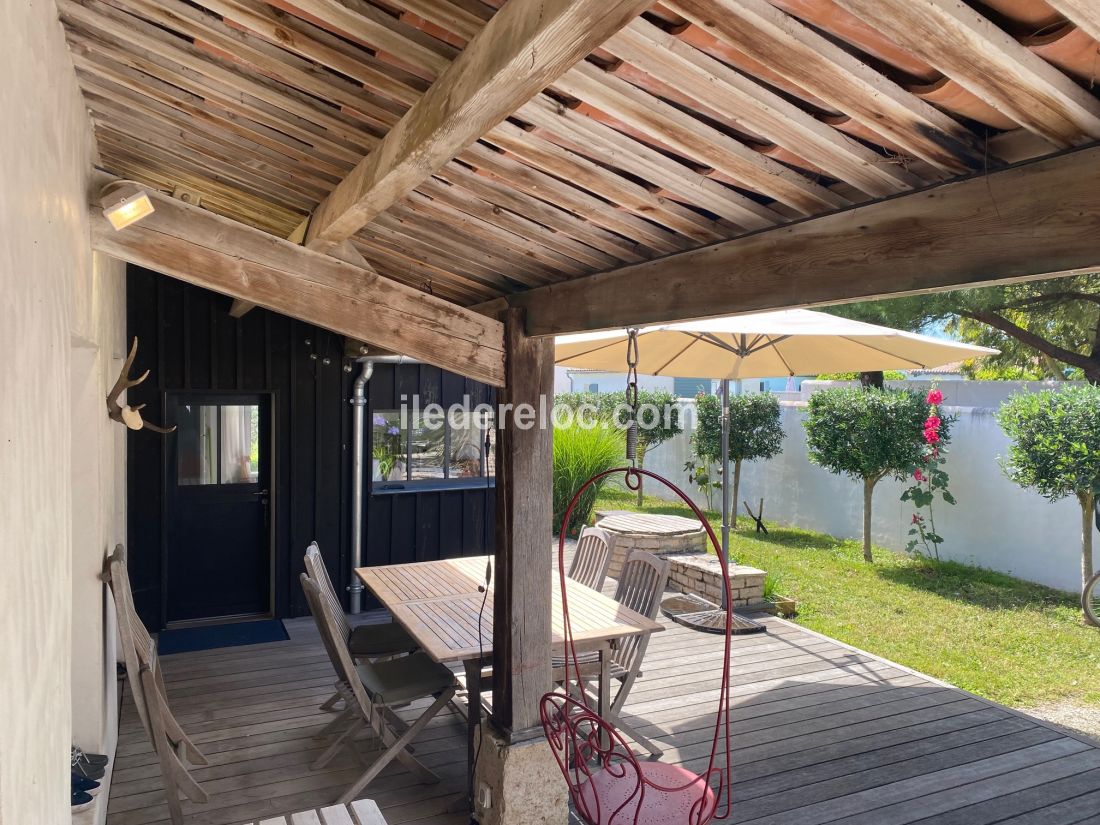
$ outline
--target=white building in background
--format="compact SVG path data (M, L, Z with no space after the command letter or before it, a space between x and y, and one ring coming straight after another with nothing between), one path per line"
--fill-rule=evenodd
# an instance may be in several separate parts
M555 392L595 392L606 393L626 390L626 373L610 372L573 368L555 367ZM639 388L645 390L666 390L681 398L694 398L700 391L711 393L716 391L718 382L710 379L676 378L665 376L638 375Z

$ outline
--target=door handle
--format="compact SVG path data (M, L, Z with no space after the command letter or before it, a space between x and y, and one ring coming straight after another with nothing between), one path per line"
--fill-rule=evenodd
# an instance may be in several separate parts
M269 490L263 489L264 490L257 491L251 494L258 497L265 497L269 496Z

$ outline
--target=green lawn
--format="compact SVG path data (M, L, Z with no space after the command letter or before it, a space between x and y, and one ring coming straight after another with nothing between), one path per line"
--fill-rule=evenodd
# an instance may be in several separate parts
M778 575L778 592L799 602L798 624L1009 706L1026 707L1050 700L1067 699L1100 706L1100 631L1083 625L1076 597L998 573L957 563L930 563L878 548L874 565L863 562L860 544L809 531L771 526L768 538L752 532L748 518L730 538L734 560ZM598 502L598 508L635 509L634 495L605 488ZM645 511L692 516L687 508L647 497ZM709 515L717 533L721 521L715 513Z

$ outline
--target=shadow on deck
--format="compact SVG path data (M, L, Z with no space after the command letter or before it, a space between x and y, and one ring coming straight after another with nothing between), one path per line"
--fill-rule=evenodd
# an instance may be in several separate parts
M1025 823L1039 825L1085 822L1100 814L1100 749L1026 717L770 617L768 634L734 638L732 681L734 808L728 822L765 825L841 822L852 825ZM208 805L185 804L188 825L232 825L333 802L364 769L350 754L342 754L324 771L311 771L308 765L324 747L317 734L331 717L317 708L332 693L333 675L310 619L287 621L290 641L164 657L169 696L179 720L212 762L194 773L212 795ZM721 639L671 624L651 642L644 669L627 706L627 719L666 748L666 758L702 770L709 752L721 657ZM401 766L390 766L363 794L378 802L390 825L419 822L461 825L468 817L444 811L464 783L463 720L445 710L415 742L416 755L443 778L437 786L418 785ZM125 702L107 825L144 825L168 821L155 760L130 702Z

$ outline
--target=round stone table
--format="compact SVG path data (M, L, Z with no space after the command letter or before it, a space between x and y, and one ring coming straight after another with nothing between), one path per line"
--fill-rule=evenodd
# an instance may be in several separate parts
M705 531L698 521L678 516L624 512L605 514L595 525L611 533L614 540L612 556L607 575L617 579L624 560L634 550L642 550L655 554L705 553L707 549L707 537Z

